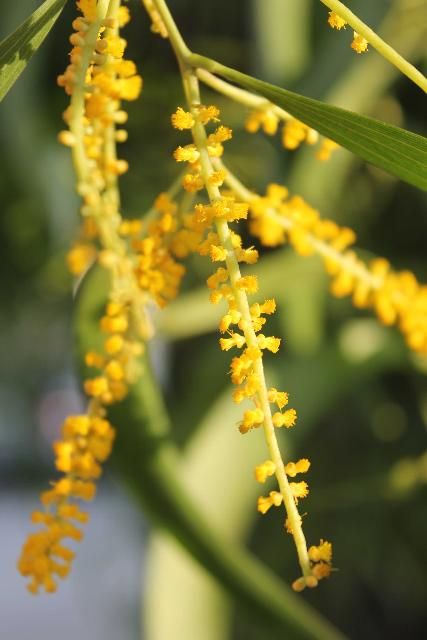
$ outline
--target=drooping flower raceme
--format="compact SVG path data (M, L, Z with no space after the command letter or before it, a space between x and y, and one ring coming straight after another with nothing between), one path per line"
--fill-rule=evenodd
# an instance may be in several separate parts
M219 158L223 152L223 143L231 138L233 132L221 124L207 136L204 127L211 121L218 122L219 111L214 107L207 107L193 100L193 108L186 113L180 106L171 118L173 126L179 130L192 129L193 143L178 147L173 154L177 161L188 163L189 173L184 177L183 187L189 191L206 189L210 202L197 204L184 223L185 228L178 234L183 245L187 247L187 252L194 251L210 257L211 262L221 264L207 280L212 304L226 302L226 310L219 323L221 349L227 351L237 349L241 353L232 358L230 373L235 389L232 396L236 403L249 402L251 407L244 410L239 429L242 435L254 429L263 429L271 458L255 468L255 478L262 483L270 476L276 476L280 491L271 491L268 497L259 497L258 504L259 513L266 513L271 506L286 505L286 529L294 538L303 575L293 583L296 590L315 586L319 579L330 575L331 557L324 565L330 569L316 569L318 561L309 556L297 507L298 501L308 495L308 485L305 481L291 482L287 479L308 471L310 464L308 460L283 463L274 430L282 427L291 428L295 425L297 417L295 409L288 407L288 393L267 386L264 373L263 358L266 351L278 353L281 339L263 333L267 317L277 309L274 299L250 303L249 298L258 292L258 281L255 275L242 275L239 264L254 264L258 259L258 252L252 247L244 248L240 235L228 226L248 217L248 205L222 193L220 189L227 175L225 169L213 170L212 159Z
M95 258L110 273L111 283L106 311L100 322L100 329L105 337L102 351L89 351L85 358L87 367L96 373L84 381L84 391L90 399L86 414L67 417L63 425L60 440L54 443L56 469L64 475L41 495L43 510L34 512L31 520L41 528L29 535L18 562L19 571L29 579L28 589L34 594L41 590L52 592L57 589L57 579L68 575L74 555L66 540L80 540L83 534L80 526L88 521L88 514L77 505L79 501L91 500L96 492L96 481L102 473L102 464L111 452L115 431L106 417L106 408L127 396L128 387L139 376L138 357L144 348L141 340L150 336L150 325L144 310L147 304L154 303L161 307L176 296L185 269L176 260L170 247L171 234L176 228L176 206L166 194L159 196L154 205L154 215L145 231L140 220L122 221L117 177L127 170L127 162L116 158L116 143L126 140L126 131L115 127L126 122L127 114L121 107L121 100L135 100L140 93L142 81L133 62L124 59L125 41L118 32L129 20L129 10L113 0L109 3L92 0L79 0L77 5L82 14L73 21L74 32L70 38L72 48L69 67L57 80L71 98L71 103L63 115L69 129L59 133L59 141L71 148L77 179L77 190L83 201L81 212L84 221L77 242L66 258L71 272L79 276Z

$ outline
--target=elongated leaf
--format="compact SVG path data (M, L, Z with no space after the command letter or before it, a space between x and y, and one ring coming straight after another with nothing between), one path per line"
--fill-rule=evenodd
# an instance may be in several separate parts
M4 39L0 44L0 101L5 96L25 68L33 54L34 54L42 43L60 14L67 0L47 0L26 19L15 31Z
M271 102L285 109L292 115L367 161L420 188L427 190L427 139L419 135L365 116L318 101L286 90L244 74L203 56L192 54L189 58L191 64L206 69L264 97Z
M113 406L109 411L109 415L118 432L114 450L115 461L123 477L131 487L137 499L158 525L166 529L199 561L238 602L260 622L266 637L273 637L270 632L280 632L280 637L284 636L298 640L343 640L344 636L311 607L289 589L260 562L244 549L223 538L216 528L201 512L193 497L188 494L179 472L182 462L171 438L169 419L158 387L150 371L148 363L145 359L141 361L144 370L139 382L132 386L130 393L122 403ZM81 288L77 303L76 328L77 347L82 361L84 352L98 347L102 339L98 330L98 323L105 301L107 283L104 271L94 270Z

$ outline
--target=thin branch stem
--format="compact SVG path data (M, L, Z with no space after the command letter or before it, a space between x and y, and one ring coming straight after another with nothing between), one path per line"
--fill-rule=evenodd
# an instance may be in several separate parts
M286 509L290 531L293 536L301 569L304 577L311 576L311 567L305 538L302 528L302 523L285 470L277 439L270 406L262 359L260 356L254 363L255 372L260 382L260 387L257 395L259 403L264 415L264 434L270 456L276 467L276 476ZM163 0L154 0L155 5L168 29L171 28L170 37L181 69L183 84L189 108L193 115L195 123L192 130L194 142L200 154L201 172L210 201L214 202L222 198L219 188L211 183L209 179L213 171L211 160L208 152L206 131L198 116L198 108L200 104L200 95L198 79L194 71L186 63L187 48L183 46L183 41L175 24L171 25L172 18ZM226 251L226 263L233 293L243 320L242 325L247 346L258 348L257 337L253 326L248 299L246 293L237 287L237 282L242 278L239 265L232 242L231 231L226 220L216 218L215 223L216 230L222 245Z
M192 53L183 39L179 30L170 12L165 0L153 0L153 4L157 9L157 10L160 15L167 30L172 47L180 64L187 64L187 59Z
M410 79L425 92L427 92L427 78L380 37L339 0L319 0L325 5L346 21L356 32L364 37L372 47L376 49L380 54Z
M290 114L273 103L253 93L235 86L221 79L204 69L198 68L196 71L198 78L205 84L216 91L243 105L253 109L270 110L282 120L288 120L292 118Z
M255 372L260 382L260 387L257 395L264 417L264 433L267 446L270 456L276 467L276 476L286 509L289 522L289 529L292 531L303 576L311 576L311 570L306 541L302 528L301 518L298 512L285 470L277 439L270 406L262 358L258 358L255 363ZM216 219L215 224L221 244L227 251L226 263L232 290L242 317L242 323L247 346L257 348L258 344L252 321L249 304L246 293L237 287L237 283L242 278L239 265L232 242L231 231L226 220ZM207 141L205 129L198 119L197 106L200 102L199 90L197 77L193 74L188 74L184 79L190 107L195 118L193 133L194 142L200 154L201 172L211 203L223 198L219 188L210 184L209 178L213 171L211 160L207 149Z

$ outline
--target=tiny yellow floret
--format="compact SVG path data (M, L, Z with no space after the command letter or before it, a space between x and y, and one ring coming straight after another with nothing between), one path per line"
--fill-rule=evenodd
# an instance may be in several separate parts
M255 467L255 477L258 482L263 483L266 481L267 477L271 476L275 473L276 467L273 461L267 460L263 463Z
M354 32L354 36L353 40L351 44L351 48L359 54L362 53L366 52L368 49L368 42L364 37L360 35L356 32Z
M333 28L339 30L346 27L347 23L343 18L336 13L332 11L330 13L329 11L328 22L332 29Z
M191 113L186 111L180 107L178 107L175 113L171 117L171 121L174 128L181 130L190 129L194 126L195 122L194 118Z

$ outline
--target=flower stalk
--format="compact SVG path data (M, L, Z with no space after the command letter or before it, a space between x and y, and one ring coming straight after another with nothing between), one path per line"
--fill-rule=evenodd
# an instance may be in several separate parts
M338 0L319 0L326 6L354 29L355 32L361 36L387 60L397 68L425 92L427 92L427 78L388 44L373 30L359 18L344 4Z

